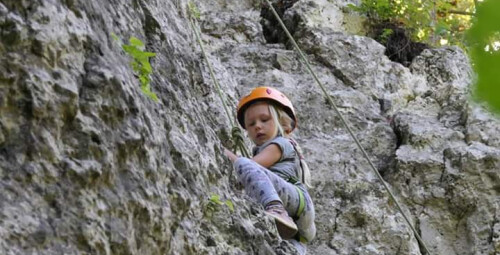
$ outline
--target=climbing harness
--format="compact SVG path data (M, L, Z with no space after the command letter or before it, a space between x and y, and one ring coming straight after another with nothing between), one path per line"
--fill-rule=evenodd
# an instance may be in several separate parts
M223 105L224 109L231 124L232 128L231 134L233 141L233 150L240 150L241 154L246 157L249 157L250 155L245 145L241 130L235 123L233 117L230 113L227 106L226 102L224 98L222 90L215 76L214 72L207 55L204 49L203 43L200 36L196 25L195 24L196 20L190 10L189 15L190 15L189 19L192 30L193 30L202 53L203 57L206 61L209 71L211 78L213 81L219 97Z
M428 254L431 254L429 250L417 231L411 223L409 219L403 211L399 203L381 175L380 174L364 149L358 140L351 128L349 123L343 116L336 105L331 97L327 92L325 88L313 70L308 61L293 37L288 30L280 17L274 8L270 0L265 0L277 20L296 50L299 54L301 58L304 62L309 72L313 77L316 82L319 86L326 97L329 103L334 109L343 124L368 162L371 168L378 178L396 205L399 211L413 232L415 236L420 243Z
M306 206L306 201L304 193L297 185L297 184L301 182L295 177L291 176L286 181L292 184L296 189L299 196L299 205L295 213L292 218L295 222L297 222L304 211ZM299 232L297 232L297 233L294 237L294 239L300 242L307 243L307 239L299 234Z
M294 185L299 195L299 206L293 218L294 221L297 222L304 211L306 204L304 192L298 187ZM300 234L298 231L294 238L298 241L303 243L307 243L307 239L301 235Z
M296 211L293 217L294 221L297 221L300 217L300 216L303 212L304 211L306 202L305 201L305 196L303 191L296 185L300 183L300 182L296 177L292 176L290 176L286 181L292 184L296 189L299 195L299 206Z
M303 192L299 187L295 186L299 195L299 206L296 212L294 217L293 218L296 222L300 217L300 216L303 212L304 211L306 202L305 201L305 197Z
M292 184L293 184L297 191L299 196L299 206L296 211L294 216L291 218L296 222L297 222L304 211L306 206L305 196L303 191L295 184L299 184L299 180L293 176L287 180L287 181ZM293 238L298 241L303 243L307 243L308 242L306 238L302 236L301 236L299 232L297 232L297 233Z
M298 157L297 168L299 170L300 170L297 174L300 180L307 188L311 188L310 181L310 171L308 165L305 160L303 156L302 150L298 147L298 143L294 140L295 139L289 138L289 140L293 147Z

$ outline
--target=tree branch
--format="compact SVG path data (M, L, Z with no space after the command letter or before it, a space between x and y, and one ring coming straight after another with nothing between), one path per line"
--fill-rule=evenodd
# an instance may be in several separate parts
M464 15L475 16L475 13L463 11L457 10L449 10L447 11L449 14L453 14Z

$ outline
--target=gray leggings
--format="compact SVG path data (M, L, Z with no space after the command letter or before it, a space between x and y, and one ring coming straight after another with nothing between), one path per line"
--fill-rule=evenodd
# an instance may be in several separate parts
M268 203L276 200L282 202L290 217L295 217L299 206L299 193L296 186L284 180L279 176L250 159L244 157L240 157L233 163L237 173L239 182L241 182L245 188L246 193L251 197L264 206ZM315 237L316 231L314 220L315 216L314 207L310 196L306 190L302 188L306 202L305 208L296 222L300 235L310 241Z

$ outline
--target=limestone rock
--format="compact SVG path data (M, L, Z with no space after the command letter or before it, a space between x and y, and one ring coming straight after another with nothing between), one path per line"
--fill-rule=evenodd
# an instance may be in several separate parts
M263 215L262 210L239 190L229 161L222 156L223 144L227 144L232 120L228 119L189 24L187 1L32 1L4 0L0 7L0 254L298 254L291 243L280 239L272 222ZM353 1L299 1L284 2L283 16L313 68L397 198L433 254L500 254L500 173L500 120L485 109L468 100L473 76L468 59L458 47L425 50L408 68L390 61L384 54L384 47L370 38L349 34L345 6ZM303 64L285 40L270 44L264 30L278 31L279 26L265 18L265 6L254 0L236 1L195 1L201 12L199 24L209 57L230 108L234 109L238 99L256 86L274 86L289 96L298 114L299 128L293 135L300 143L311 168L314 187L311 191L316 207L317 236L308 247L308 254L424 254L421 247L377 178ZM132 35L144 42L146 50L157 54L150 61L152 66L151 89L159 98L157 103L142 93L138 76L130 65L131 57L120 48ZM224 204L228 199L235 209Z

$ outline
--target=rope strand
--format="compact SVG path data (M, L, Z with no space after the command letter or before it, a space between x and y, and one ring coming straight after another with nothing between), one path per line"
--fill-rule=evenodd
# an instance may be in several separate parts
M189 19L191 27L194 32L196 38L201 50L203 57L207 64L211 78L215 85L216 90L221 101L223 105L224 109L232 127L232 140L233 138L235 148L238 148L243 156L248 157L250 155L247 150L241 130L235 123L234 119L230 112L226 103L224 95L216 78L211 64L205 51L197 26L195 26L195 21L193 21L193 16L192 18L191 14Z

